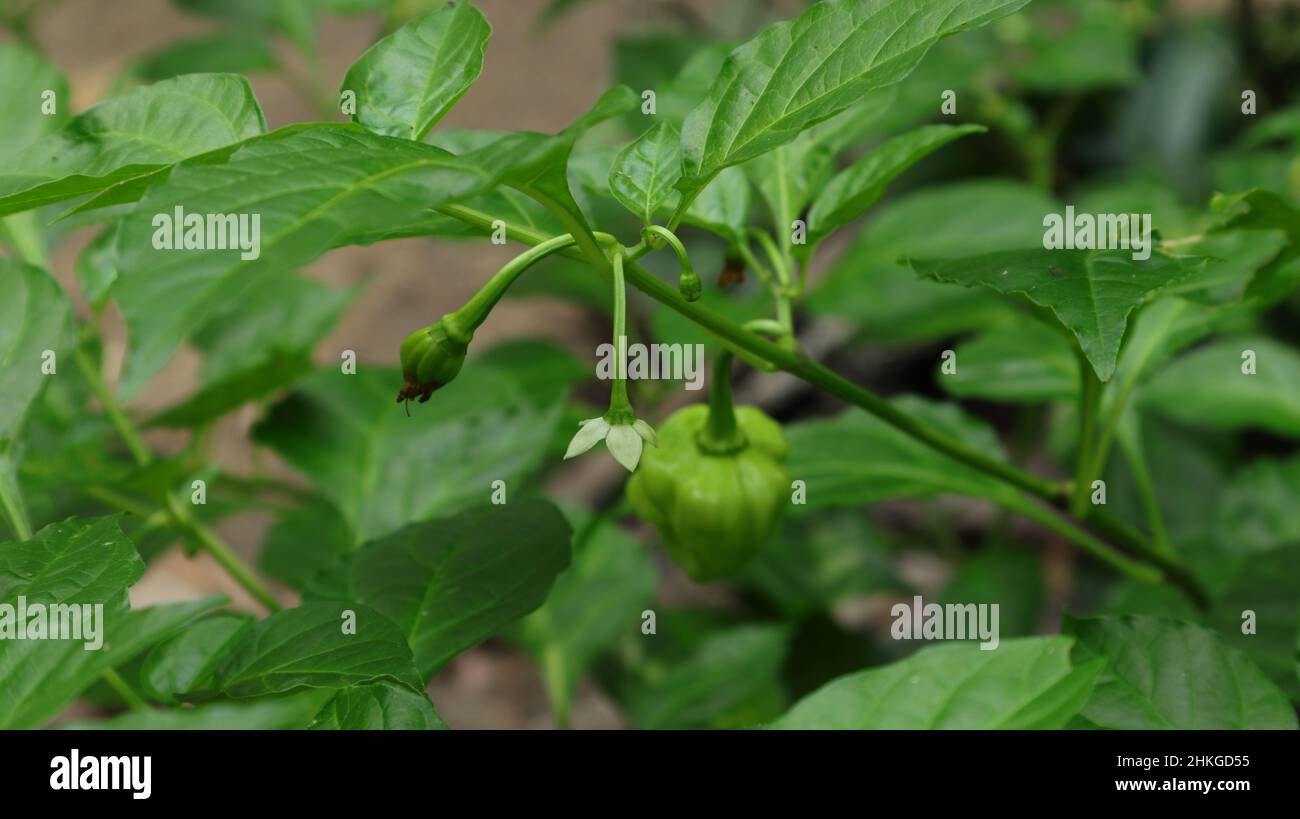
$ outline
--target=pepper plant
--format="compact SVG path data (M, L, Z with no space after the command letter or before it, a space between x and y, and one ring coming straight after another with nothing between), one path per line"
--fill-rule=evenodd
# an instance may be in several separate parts
M171 48L131 69L112 96L74 116L60 72L36 50L29 9L3 16L20 42L0 42L3 94L0 229L9 254L0 261L0 506L10 539L1 545L0 727L45 726L83 697L117 727L445 728L426 689L457 656L488 640L534 657L557 724L568 725L579 682L593 680L632 727L1297 727L1299 622L1300 356L1294 348L1300 263L1300 119L1275 74L1297 58L1283 43L1260 41L1255 67L1236 66L1160 3L1003 0L821 0L787 21L756 1L711 21L713 39L657 31L617 42L617 82L559 133L470 131L439 127L489 61L490 20L472 3L214 4L185 0L180 7L223 14L234 33ZM379 362L322 343L353 297L300 271L335 248L414 237L517 249L467 302L439 316L440 269L428 279L429 319ZM542 340L484 347L474 337L504 298L567 294L608 323L615 373L593 382L592 363ZM930 647L852 615L850 602L920 600L1000 609L991 645L955 638ZM211 559L249 595L134 608L127 592L171 546ZM303 88L331 119L269 128L243 70L276 70L268 37L286 37L307 59ZM336 102L322 92L315 8L382 11L382 36L346 70ZM705 400L637 377L626 354L636 338L711 350ZM19 632L18 606L102 605L106 639L99 650ZM1079 211L1153 221L1121 248L1078 235L1058 249L1045 238L1051 215ZM251 445L299 474L218 467L213 429L251 406ZM185 345L202 354L198 388L160 411L145 413L132 402ZM272 515L253 566L217 533L221 519L256 510ZM549 477L576 468L599 472L608 486L585 503L557 502ZM50 275L54 245L72 230L93 234L69 278ZM118 314L127 332L121 374L109 379L103 331ZM712 584L728 602L722 610L674 604L692 584ZM1170 143L1173 110L1193 110L1197 139ZM1214 69L1196 90L1176 80L1189 60ZM154 429L183 430L180 447L164 448Z

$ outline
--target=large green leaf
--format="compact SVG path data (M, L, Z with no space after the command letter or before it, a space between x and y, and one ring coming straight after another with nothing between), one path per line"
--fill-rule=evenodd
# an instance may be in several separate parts
M233 697L247 697L287 691L298 687L335 688L386 680L402 684L414 691L423 691L423 684L412 662L410 649L398 627L378 612L355 602L311 602L279 612L258 623L232 646L214 673L213 685Z
M0 124L0 159L6 163L18 152L44 138L68 119L68 106L71 99L66 81L60 72L40 54L21 44L6 41L0 44ZM54 92L55 112L46 115L42 109L45 101L41 95L46 91Z
M208 688L217 666L228 651L255 623L254 617L227 611L199 621L175 637L154 647L146 658L140 673L142 684L150 696L162 702L174 703L188 694Z
M558 399L540 408L506 368L476 365L472 361L460 375L408 418L394 398L402 380L395 370L363 368L351 376L330 367L311 374L254 429L255 440L274 449L281 457L308 476L341 512L358 542L385 535L405 524L447 514L489 500L495 480L505 481L509 493L521 492L521 480L539 465L563 405Z
M906 266L898 263L899 257L956 258L976 253L1041 246L1043 215L1057 208L1049 196L1027 185L999 180L977 180L921 190L882 206L809 297L808 304L816 313L835 316L853 322L859 334L868 338L890 340L934 339L1017 319L1012 310L997 296L918 279Z
M981 650L976 644L960 643L929 647L904 660L879 668L869 669L834 680L798 702L771 727L786 729L992 729L1063 728L1087 701L1103 662L1094 662L1071 666L1069 637L1006 639L995 650Z
M1252 663L1209 630L1190 624L1143 616L1066 619L1065 628L1079 639L1073 654L1078 662L1104 657L1106 665L1090 701L1083 709L1083 716L1099 727L1121 729L1224 729L1297 728L1296 714L1281 691Z
M898 497L925 497L942 493L954 493L986 498L1015 508L1023 505L1018 492L1006 484L954 460L870 414L852 408L831 419L806 421L790 425L787 429L791 452L789 466L792 477L805 482L809 507L852 506ZM946 433L952 439L1000 460L1005 457L992 430L953 405L934 403L911 395L891 401L899 410Z
M267 533L259 558L259 568L266 574L296 589L302 589L313 576L333 564L356 545L348 523L334 505L322 499L316 499L280 514Z
M650 606L657 583L657 571L643 546L614 524L602 523L575 545L572 565L558 576L545 604L519 622L518 639L538 662L558 723L566 723L573 691L592 660L622 635L640 629L642 611Z
M98 623L103 644L99 650L85 650L86 640L56 640L0 639L0 727L39 727L95 682L104 671L125 663L160 640L166 639L193 619L225 602L219 597L132 611L128 605L127 588L143 574L144 565L132 544L120 530L117 517L72 519L45 527L30 540L0 544L0 602L16 608L20 596L29 605L102 605L103 617Z
M180 342L221 312L222 305L243 297L260 279L307 263L336 244L340 237L395 222L401 223L435 205L475 194L496 185L492 172L432 146L376 135L353 124L291 126L245 144L231 152L179 164L164 181L150 188L121 226L118 248L119 278L112 290L129 328L129 356L120 389L129 396L162 366ZM260 245L258 258L243 259L239 249L155 250L156 214L173 214L178 207L188 214L250 214L260 218Z
M43 140L0 165L0 214L12 213L101 191L122 181L150 174L190 157L245 140L265 131L265 121L247 80L235 74L191 74L134 89L74 117L57 136Z
M341 85L341 91L355 91L357 99L355 121L380 134L419 140L451 109L477 78L482 68L484 52L491 33L491 25L470 2L455 2L413 20L377 42L350 68Z
M373 607L398 626L413 651L421 675L427 680L453 656L471 647L542 604L557 576L569 563L571 530L559 510L547 502L519 499L409 526L366 544L307 587L307 597L354 601Z
M291 383L311 370L311 353L316 343L329 331L351 301L357 289L337 290L295 274L262 277L238 300L223 307L206 326L193 335L195 343L203 352L202 384L196 392L150 419L151 426L193 426L211 420L248 402L263 397Z
M1193 426L1226 429L1256 427L1300 439L1300 354L1293 348L1267 337L1257 336L1222 339L1188 353L1159 370L1143 389L1141 400L1144 407ZM1252 374L1243 373L1243 352L1254 350L1256 371Z
M7 258L0 258L0 290L5 294L0 303L0 441L14 435L32 402L48 381L74 369L70 354L73 341L71 330L72 307L58 282L44 270ZM46 351L54 352L54 359L48 362L57 368L51 373L44 372Z
M1000 252L948 261L911 261L917 273L944 282L973 286L980 285L1004 294L1023 296L1035 305L1050 310L1057 320L1075 336L1099 379L1106 382L1113 374L1130 312L1157 291L1192 274L1204 261L1172 257L1153 252L1147 260L1134 260L1129 250L1052 250L1042 248Z
M1020 9L1028 0L828 0L814 5L796 19L772 25L728 56L706 99L688 116L683 128L684 171L679 186L685 191L696 191L721 170L792 141L801 131L842 111L872 90L904 79L934 43L949 35L985 24Z
M438 714L426 695L386 682L348 687L341 690L321 708L308 727L321 730L440 730L448 727Z
M609 173L609 188L615 198L646 224L651 223L657 210L675 192L673 187L680 176L680 138L677 130L669 120L661 120L649 128L617 155Z
M820 191L810 211L808 219L808 248L812 248L833 231L857 218L878 199L891 181L929 154L946 144L968 134L987 132L981 125L929 125L894 137L833 177Z

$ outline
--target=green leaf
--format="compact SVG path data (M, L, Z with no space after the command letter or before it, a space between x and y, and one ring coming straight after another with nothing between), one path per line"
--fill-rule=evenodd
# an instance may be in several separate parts
M348 687L341 690L321 708L310 724L310 728L320 730L444 730L448 727L438 714L426 695L389 683L382 682L372 684Z
M1260 553L1300 546L1300 516L1295 515L1295 500L1300 497L1300 456L1288 460L1264 459L1248 464L1232 477L1219 499L1217 516L1220 539L1244 553Z
M429 145L375 135L355 125L323 124L288 127L224 153L179 164L162 183L152 186L121 226L118 251L119 278L112 290L129 328L129 356L120 389L128 397L162 366L180 342L221 313L223 305L242 298L265 278L305 264L332 247L344 236L408 220L432 206L479 193L497 184L490 172ZM243 259L239 249L158 250L154 246L157 214L173 215L178 207L186 214L242 214L259 215L261 236L257 259Z
M40 54L21 44L6 41L0 44L0 159L6 164L17 153L47 136L66 122L71 98L66 80L59 71ZM54 92L55 112L48 114L43 109L45 101L41 96L47 91Z
M1286 235L1289 244L1271 262L1259 269L1246 290L1246 296L1268 304L1277 302L1292 292L1300 282L1300 210L1279 194L1269 190L1256 189L1229 196L1218 194L1211 203L1216 210L1227 212L1230 216L1216 229L1223 230L1247 229L1280 231Z
M1219 636L1199 626L1151 617L1129 616L1079 619L1067 617L1063 627L1079 639L1073 654L1076 661L1104 658L1106 665L1091 699L1081 713L1099 727L1118 729L1169 729L1198 730L1297 728L1296 714L1281 691L1241 653L1225 645Z
M165 703L175 703L186 695L209 687L217 666L227 653L252 627L255 621L252 616L234 613L219 613L195 623L182 633L154 647L145 659L140 676L143 687L152 698Z
M857 218L878 199L890 182L926 156L946 144L968 134L987 132L986 128L979 125L931 125L925 126L893 138L874 150L830 180L817 196L808 217L808 252L833 231Z
M225 306L193 339L204 354L200 390L150 419L151 426L194 426L216 418L252 400L262 398L292 383L311 369L311 353L317 342L329 331L351 301L357 290L336 290L300 275L264 276L243 297Z
M341 92L350 90L356 93L356 110L353 120L377 133L419 141L456 103L479 76L492 26L469 1L446 4L433 12L413 20L371 46L349 70L340 88Z
M508 369L477 366L472 364L409 419L394 399L402 377L393 370L364 368L348 376L331 367L312 373L254 429L254 440L271 448L315 483L322 495L336 505L359 542L390 533L405 524L455 512L488 499L495 479L503 481L515 492L523 478L537 468L562 410L560 401L540 409Z
M1088 90L1102 87L1133 84L1139 79L1138 56L1139 31L1131 15L1117 14L1113 8L1085 0L1054 0L1036 3L1027 10L1023 37L1005 45L1011 59L1011 74L1020 86L1029 90L1055 92Z
M410 650L399 628L375 610L350 602L311 602L277 613L257 623L225 656L213 676L214 686L233 697L248 697L287 691L297 687L338 688L384 680L400 683L414 691L423 691L423 684L412 662Z
M1300 438L1300 354L1292 348L1262 335L1219 340L1176 359L1156 373L1142 391L1141 403L1145 408L1193 426L1219 429L1260 428L1293 438ZM1250 375L1243 372L1246 363L1243 356L1248 349L1255 353L1255 372Z
M1025 321L1021 323L986 331L955 349L955 373L937 373L936 382L953 396L1011 402L1042 402L1074 399L1079 388L1078 359L1065 338L1054 329L1041 322Z
M1036 552L995 543L962 560L942 593L940 605L986 604L999 606L997 633L1000 639L1028 636L1038 632L1046 595L1046 580L1043 563ZM970 635L970 639L979 639L977 635Z
M145 82L155 82L186 74L203 73L250 73L274 71L279 67L279 62L270 44L265 37L256 32L226 31L215 35L178 40L140 59L129 71L131 75Z
M7 258L0 258L0 290L5 294L0 303L0 442L16 433L29 407L46 384L60 373L73 369L72 357L64 355L72 351L72 307L58 282L44 270ZM47 365L56 367L52 372L44 372ZM47 350L55 354L53 359L48 358Z
M1103 663L1095 662L1070 666L1070 639L1061 636L1005 640L994 650L981 650L976 644L956 643L925 648L903 661L841 677L805 697L770 727L784 729L992 729L1063 728L1086 702Z
M1147 260L1134 260L1129 250L1052 250L1041 248L1000 252L950 261L910 261L917 273L939 281L973 286L980 285L1004 294L1023 296L1033 304L1050 310L1053 316L1075 336L1098 377L1107 382L1114 372L1129 313L1159 290L1192 274L1203 262L1153 253Z
M854 506L899 497L926 497L945 492L981 497L1015 508L1022 504L1018 491L1000 481L952 459L894 427L859 409L849 409L832 419L804 421L786 427L790 446L789 470L794 478L805 481L809 507ZM1005 458L992 430L953 405L934 403L911 395L891 400L898 409L921 422L934 426L955 440L997 459Z
M1286 234L1276 230L1236 230L1208 234L1201 241L1179 247L1180 252L1206 258L1205 267L1168 289L1168 293L1181 296L1204 304L1225 304L1240 301L1259 271L1277 257L1287 244Z
M730 245L738 245L744 241L749 220L750 204L750 190L744 172L737 168L728 168L720 173L692 202L683 219L685 223L708 230L723 238Z
M879 207L851 247L837 261L808 300L809 307L820 315L832 315L853 322L861 336L871 339L894 340L929 340L1020 319L998 296L918 279L906 266L898 264L899 257L956 258L972 254L1041 246L1043 215L1057 208L1049 196L1027 185L997 180L977 180L921 190Z
M333 504L323 500L315 500L280 514L266 536L259 558L259 568L266 574L300 591L313 576L334 564L339 558L353 549L354 538L347 522Z
M609 173L609 186L613 196L625 207L647 225L652 223L657 210L675 192L673 187L680 176L680 135L669 120L662 120L653 125L618 154Z
M744 584L778 605L782 611L795 618L811 616L836 604L882 591L898 591L906 588L894 569L890 552L884 533L868 523L859 511L835 510L786 519L780 532L757 555L743 577Z
M625 634L639 631L642 612L651 605L659 574L644 547L616 525L604 522L575 546L572 565L558 576L545 604L519 622L518 637L524 648L537 660L558 724L566 724L573 691L594 658Z
M557 508L543 501L516 499L506 504L478 508L453 516L410 525L388 536L370 541L308 587L306 594L311 599L340 599L370 605L398 626L411 647L422 678L431 678L446 662L542 604L557 576L569 563L571 530Z
M131 711L110 719L93 723L78 723L66 726L71 729L127 730L284 730L305 728L333 693L327 690L301 689L285 695L260 697L252 700L212 702L192 707L165 710Z
M687 192L699 189L718 172L793 140L801 131L844 110L872 90L904 79L934 43L946 36L984 24L1018 10L1028 0L934 0L923 5L910 0L828 0L812 6L795 20L776 23L730 54L704 102L691 112L683 127L684 172L679 187Z
M132 90L98 105L73 118L57 136L44 139L0 165L0 214L9 214L105 190L118 183L158 171L184 159L242 141L265 131L265 121L246 78L227 74L197 74L178 77Z
M628 663L627 675L613 683L614 693L634 726L643 730L709 728L745 728L768 721L778 714L788 701L780 676L787 654L790 630L786 625L752 624L719 627L716 622L692 623L693 613L659 612L656 635L648 636L638 633L625 639L624 661Z
M77 280L83 295L93 308L100 308L108 301L110 290L118 275L115 263L115 247L117 239L117 225L113 224L106 228L88 245L78 257L76 265Z

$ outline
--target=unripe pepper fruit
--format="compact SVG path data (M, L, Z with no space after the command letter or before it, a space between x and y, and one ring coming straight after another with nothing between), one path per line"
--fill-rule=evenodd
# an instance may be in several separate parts
M718 408L712 395L709 404L694 404L675 412L658 428L659 448L645 450L640 464L627 484L627 497L638 515L658 529L671 558L695 581L704 582L734 575L743 569L775 530L787 501L791 478L783 463L789 448L780 425L755 407L731 408L729 385L724 408ZM726 417L715 419L710 413L731 417L730 430Z
M448 316L434 324L410 333L400 347L400 360L403 374L404 384L397 397L398 402L417 398L422 403L428 400L432 392L454 379L463 365L467 351L468 343L459 341L450 334L446 325L452 317Z

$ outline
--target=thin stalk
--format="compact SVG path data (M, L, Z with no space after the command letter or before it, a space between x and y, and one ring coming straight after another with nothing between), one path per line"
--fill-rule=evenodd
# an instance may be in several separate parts
M241 585L272 612L280 611L281 607L269 590L212 531L192 517L173 496L168 495L168 512L178 526L186 531ZM78 366L117 432L127 446L139 466L147 466L153 459L134 426L118 404L94 365L82 350L78 349L74 356ZM101 488L101 492L112 492Z
M744 448L747 443L745 434L739 427L736 420L731 386L732 354L723 347L716 355L708 402L708 413L705 425L699 434L698 443L706 451L719 454L734 452Z
M462 326L471 332L479 326L518 277L531 266L547 256L575 244L574 238L568 233L543 242L518 255L499 269L479 291L460 308L454 312Z
M104 680L125 703L133 710L141 711L150 709L148 705L112 667L103 671L101 675Z
M1070 508L1075 517L1082 519L1087 513L1092 481L1096 474L1093 470L1094 458L1094 440L1101 397L1102 383L1085 355L1079 350L1078 354L1080 378L1079 431L1075 476Z

